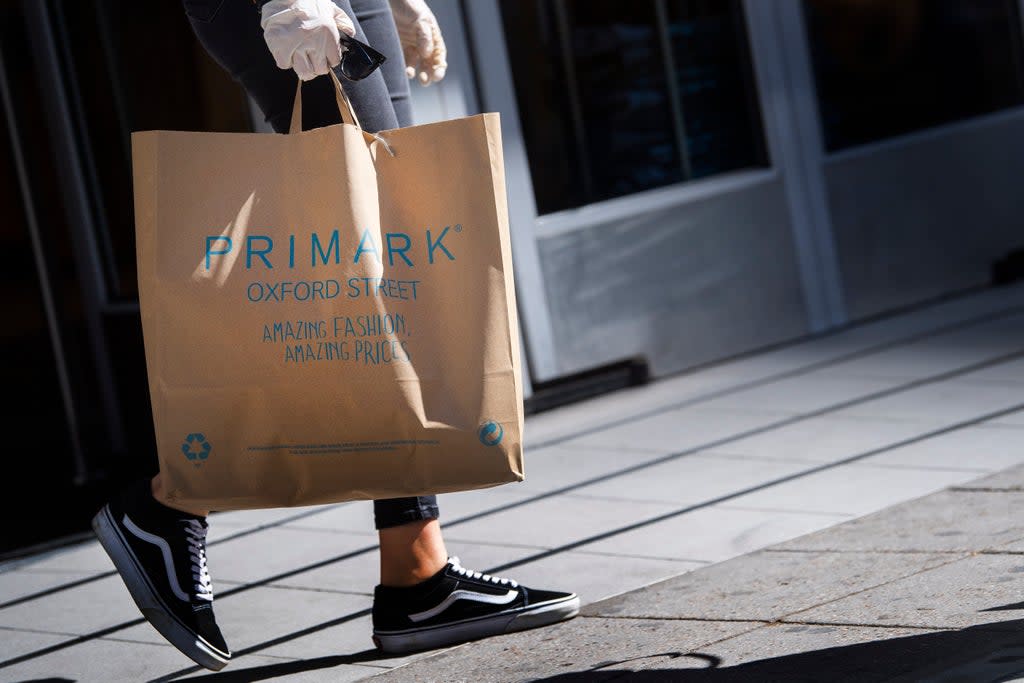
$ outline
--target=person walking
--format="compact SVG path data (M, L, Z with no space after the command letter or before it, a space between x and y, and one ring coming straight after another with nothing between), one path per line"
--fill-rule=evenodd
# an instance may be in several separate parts
M341 123L331 78L319 78L341 64L345 90L363 128L371 133L411 125L412 115L408 78L427 86L444 78L447 65L444 40L434 14L423 0L183 0L183 5L196 36L209 54L242 85L277 133L288 132L298 80L302 82L303 130ZM435 495L374 501L374 516L380 547L380 583L375 587L372 608L373 640L384 653L401 653L438 647L570 619L579 612L579 597L569 592L528 588L511 579L496 577L464 568L456 557L449 557L442 534ZM230 650L214 617L212 584L206 558L207 510L187 508L167 500L159 474L120 491L95 516L92 527L143 615L173 645L206 669L220 670L231 660ZM386 60L344 69L343 60L362 57L350 37L384 54Z

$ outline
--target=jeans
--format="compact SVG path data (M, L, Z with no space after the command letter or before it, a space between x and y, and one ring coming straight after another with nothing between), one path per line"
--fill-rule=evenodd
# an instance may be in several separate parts
M241 84L249 96L254 100L277 133L288 132L295 97L297 78L294 71L279 69L263 39L259 12L251 0L183 0L184 9L198 39L210 56ZM343 80L343 84L362 127L371 133L412 124L408 81L405 75L403 54L387 0L334 0L355 23L356 37L387 56L387 61L368 78L355 82ZM376 529L389 528L416 521L438 518L439 511L435 495L373 501ZM333 82L327 77L319 77L302 85L302 114L304 130L340 123L340 116L335 99Z

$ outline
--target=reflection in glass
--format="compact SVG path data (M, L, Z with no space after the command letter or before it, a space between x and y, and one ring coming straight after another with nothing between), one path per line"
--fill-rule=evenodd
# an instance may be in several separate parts
M1024 54L1021 43L1021 20L1017 0L805 0L804 7L826 150L832 151L1001 109L1024 103Z
M510 60L539 213L543 214L740 168L767 164L740 3L693 0L640 0L629 4L607 0L535 0L501 4L507 42L516 47ZM530 36L530 49L522 49L524 36Z

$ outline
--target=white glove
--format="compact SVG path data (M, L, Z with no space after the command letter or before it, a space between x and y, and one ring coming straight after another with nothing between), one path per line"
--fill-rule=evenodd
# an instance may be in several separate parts
M327 73L329 68L335 66L340 62L341 54L339 30L351 36L355 35L354 24L347 14L330 0L272 0L262 6L262 26L265 40L279 68L285 69L292 68L301 80L306 81Z
M447 52L438 23L433 13L423 0L390 0L390 5L403 49L407 75L410 79L415 77L425 86L443 79L447 66L446 58Z

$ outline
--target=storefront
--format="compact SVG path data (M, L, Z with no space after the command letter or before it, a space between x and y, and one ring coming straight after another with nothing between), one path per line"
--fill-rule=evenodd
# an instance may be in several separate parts
M759 0L607 2L521 2L434 0L453 44L451 77L436 91L417 93L427 117L497 109L503 116L521 308L532 379L538 383L630 359L642 359L656 377L988 283L991 263L1024 242L1024 203L1014 187L1024 165L1024 68L1019 1Z
M1021 0L636 0L430 0L444 30L451 68L441 85L413 91L420 122L487 111L501 112L520 310L529 378L542 393L587 373L641 366L656 378L987 284L993 262L1024 243L1024 73ZM3 240L14 263L6 272L6 384L18 388L8 430L16 480L27 483L9 502L11 511L41 497L62 496L69 511L40 531L6 539L4 550L72 530L112 485L152 466L152 436L135 285L128 132L141 129L265 130L240 91L197 46L177 1L138 4L109 0L85 3L27 0L0 9L0 79L5 114Z

